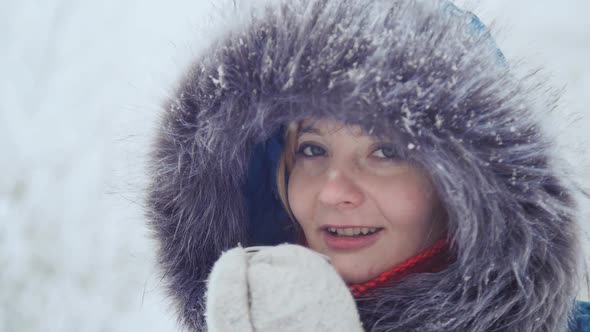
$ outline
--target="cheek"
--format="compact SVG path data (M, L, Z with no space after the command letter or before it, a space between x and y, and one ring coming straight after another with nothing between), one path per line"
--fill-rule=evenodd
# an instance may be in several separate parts
M299 169L295 168L290 175L287 188L289 205L295 217L299 223L305 223L306 220L310 219L311 212L313 204L313 198L310 182L306 177L302 175Z
M430 224L432 220L432 215L436 205L436 201L433 189L429 182L419 177L411 176L404 178L396 178L393 184L389 181L380 183L378 192L373 196L377 198L378 204L386 218L391 223L395 226L400 227L419 228Z

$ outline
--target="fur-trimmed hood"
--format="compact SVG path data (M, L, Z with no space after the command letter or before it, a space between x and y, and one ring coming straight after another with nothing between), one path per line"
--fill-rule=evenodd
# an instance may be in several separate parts
M510 70L489 35L473 16L439 0L291 0L279 1L255 11L240 11L240 20L198 58L177 89L176 96L167 103L151 160L151 183L147 198L149 222L160 244L159 255L164 275L183 322L194 330L204 330L204 295L208 273L221 252L237 245L271 245L294 240L294 232L276 194L275 170L282 143L282 132L287 123L308 118L331 118L363 127L368 133L388 138L397 143L403 157L418 163L429 173L448 214L449 241L457 260L441 273L416 275L384 290L380 297L358 300L357 304L365 327L372 331L566 331L577 289L578 251L573 200L550 156L550 143L539 124L538 113L554 108L551 103L538 102L534 91Z

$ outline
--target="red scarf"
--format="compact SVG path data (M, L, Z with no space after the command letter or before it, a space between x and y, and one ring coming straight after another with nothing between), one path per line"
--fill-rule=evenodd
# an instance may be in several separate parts
M349 285L349 289L355 298L373 295L375 290L392 284L411 274L428 272L433 273L443 271L449 264L449 257L450 257L448 245L446 239L442 239L429 248L415 256L405 261L382 273L377 277L365 282L358 284Z

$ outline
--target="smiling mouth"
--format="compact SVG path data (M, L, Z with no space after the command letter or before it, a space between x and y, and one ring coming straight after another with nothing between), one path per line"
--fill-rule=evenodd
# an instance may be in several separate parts
M358 227L342 228L328 227L324 230L329 234L336 237L348 237L350 238L367 236L375 234L383 230L383 228L367 227Z

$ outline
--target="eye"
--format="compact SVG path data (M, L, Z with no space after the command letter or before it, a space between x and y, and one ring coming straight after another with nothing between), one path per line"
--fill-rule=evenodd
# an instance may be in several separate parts
M301 155L305 157L314 157L323 156L326 154L326 150L321 147L317 145L306 143L301 145L298 149L297 154Z
M399 157L394 148L390 146L380 146L374 151L372 155L375 157L383 159L394 159Z

